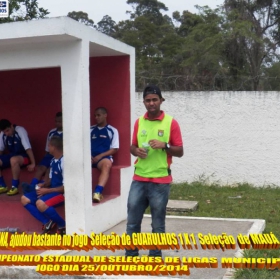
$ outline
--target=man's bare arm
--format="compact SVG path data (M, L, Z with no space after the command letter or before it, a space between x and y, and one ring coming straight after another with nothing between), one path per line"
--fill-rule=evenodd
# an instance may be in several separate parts
M36 164L35 161L34 155L32 149L27 149L26 152L29 158L31 163L27 166L28 171L33 171L34 169Z

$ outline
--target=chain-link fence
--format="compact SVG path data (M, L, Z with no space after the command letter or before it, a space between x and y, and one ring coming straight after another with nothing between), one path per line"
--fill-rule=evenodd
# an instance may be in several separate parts
M195 75L197 76L183 75L153 75L136 75L136 91L142 91L145 86L149 84L155 84L159 86L163 91L280 91L280 76L278 77L259 76L255 77L241 76L236 77L230 76L222 76L218 75L214 76L203 76Z

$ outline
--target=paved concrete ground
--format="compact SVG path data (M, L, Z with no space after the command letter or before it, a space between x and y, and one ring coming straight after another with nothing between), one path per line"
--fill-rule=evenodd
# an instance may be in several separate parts
M195 237L199 233L207 234L209 233L218 235L224 233L228 235L233 235L235 239L239 233L245 234L252 233L261 233L265 226L265 220L228 219L188 217L167 216L166 223L166 232L179 234L180 233L194 233ZM234 250L208 250L210 249L203 250L199 244L198 249L190 250L180 249L179 251L167 250L163 250L163 258L167 256L172 257L177 256L181 258L184 257L218 257L219 265L217 269L211 268L190 268L190 276L176 276L176 278L207 279L228 278L231 276L231 272L221 267L220 262L221 257L233 257L239 253L238 249ZM77 252L72 251L65 254L70 255L111 256L109 255L124 256L124 251L120 251L112 252L108 250L99 250L95 249L88 252L83 251ZM123 221L103 234L108 234L114 232L120 235L126 231L126 221ZM142 232L151 232L151 218L146 216L143 220L142 227ZM147 255L148 251L141 250L139 255Z
M233 235L235 239L239 233L245 234L252 233L261 233L265 227L265 220L230 219L206 218L175 216L167 216L166 223L166 232L179 234L180 233L193 233L196 237L198 233L207 234L209 233L217 235L224 233L228 235ZM176 256L181 258L186 257L216 257L219 262L218 268L190 268L190 276L168 276L173 279L181 278L196 279L213 279L230 278L232 275L231 271L221 268L220 261L221 257L233 257L240 253L240 250L208 250L210 249L203 250L199 244L197 249L192 250L182 249L178 251L168 250L163 250L163 257L167 256L172 257ZM36 279L41 278L71 278L69 279L78 278L114 278L147 279L153 277L133 276L75 276L62 276L46 277L35 272L35 267L8 267L2 266L0 269L0 278ZM112 255L119 256L124 256L124 251L117 251L114 253L109 250L99 250L95 249L90 251L46 251L40 255L59 255L63 254L68 255L103 256L108 256ZM124 221L103 233L108 234L114 232L120 235L126 231L126 221ZM151 232L151 218L146 214L142 224L142 232ZM140 255L147 255L148 251L141 250ZM26 251L25 252L21 252L21 254L30 254L30 252ZM167 277L161 277L157 276L157 279Z

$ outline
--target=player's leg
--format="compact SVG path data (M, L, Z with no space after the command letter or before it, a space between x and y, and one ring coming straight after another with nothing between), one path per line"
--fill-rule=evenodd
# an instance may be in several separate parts
M36 167L36 171L34 177L33 176L31 183L29 184L33 185L36 185L40 181L42 177L45 173L47 171L47 167L43 165L39 165Z
M152 221L152 232L155 233L165 233L165 224L166 212L166 208L168 201L169 194L170 188L170 184L158 184L149 182L148 191L148 197L151 211ZM150 256L161 256L161 250L150 250L149 253Z
M60 204L64 203L64 198L63 194L59 193L51 193L43 196L38 199L36 203L36 206L40 212L44 214L48 219L48 223L46 223L44 228L43 233L47 233L51 231L52 227L53 229L56 224L58 227L58 233L63 234L65 234L65 221L57 212L54 207Z
M12 172L12 186L10 190L8 191L7 195L14 195L18 194L19 179L21 168L21 166L28 164L29 160L29 159L20 155L16 156L12 156L10 159L10 163Z
M109 178L110 171L112 166L112 160L107 158L103 158L102 160L98 162L97 166L100 171L100 177L99 175L98 185L105 187L106 184Z
M132 236L133 233L140 233L141 231L141 225L144 213L149 204L146 194L147 192L147 183L145 182L136 181L132 181L129 193L127 205L127 224L126 233L131 236ZM137 248L133 250L126 250L126 256L138 256L138 250Z
M3 169L10 166L10 156L8 159L7 155L0 155L0 195L1 193L5 193L9 190L8 189L4 180L4 178L2 174L2 169Z
M41 170L41 171L36 174L44 174L44 176L43 178L39 177L43 180L40 180L35 177L34 176L30 184L25 182L22 183L22 189L24 193L30 192L35 190L38 183L48 183L50 180L49 176L50 168L48 168L44 166L40 165L42 166L38 166L38 168L42 167L46 171L42 171L42 168Z
M36 191L35 191L24 194L21 198L21 202L24 207L32 216L38 220L44 225L50 220L42 213L38 210L36 206L37 196Z
M93 195L93 201L96 202L100 202L100 201L102 198L102 193L105 186L109 178L110 172L112 165L112 159L109 157L108 157L101 159L97 164L97 168L99 169L100 173L97 186L95 188Z

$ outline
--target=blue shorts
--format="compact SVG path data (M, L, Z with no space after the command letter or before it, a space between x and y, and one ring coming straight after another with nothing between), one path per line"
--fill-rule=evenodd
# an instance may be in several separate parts
M53 206L53 207L61 205L64 203L64 196L62 193L56 192L50 193L42 196L38 198L36 191L31 191L33 192L25 193L24 196L29 199L31 204L36 205L36 201L39 200L41 200L45 202L49 207Z
M49 168L50 166L51 161L53 157L53 155L52 155L48 153L49 154L46 154L40 162L39 165L45 166L45 167Z
M102 158L96 163L92 164L92 168L99 168L97 166L100 161L106 158L108 158L112 163L113 161L111 156L106 156Z
M13 154L2 154L4 155L0 155L0 160L2 161L2 165L1 167L2 169L7 168L11 166L10 163L10 159L15 156L21 156L25 159L24 160L23 166L29 165L30 161L27 154L21 154L17 155Z

